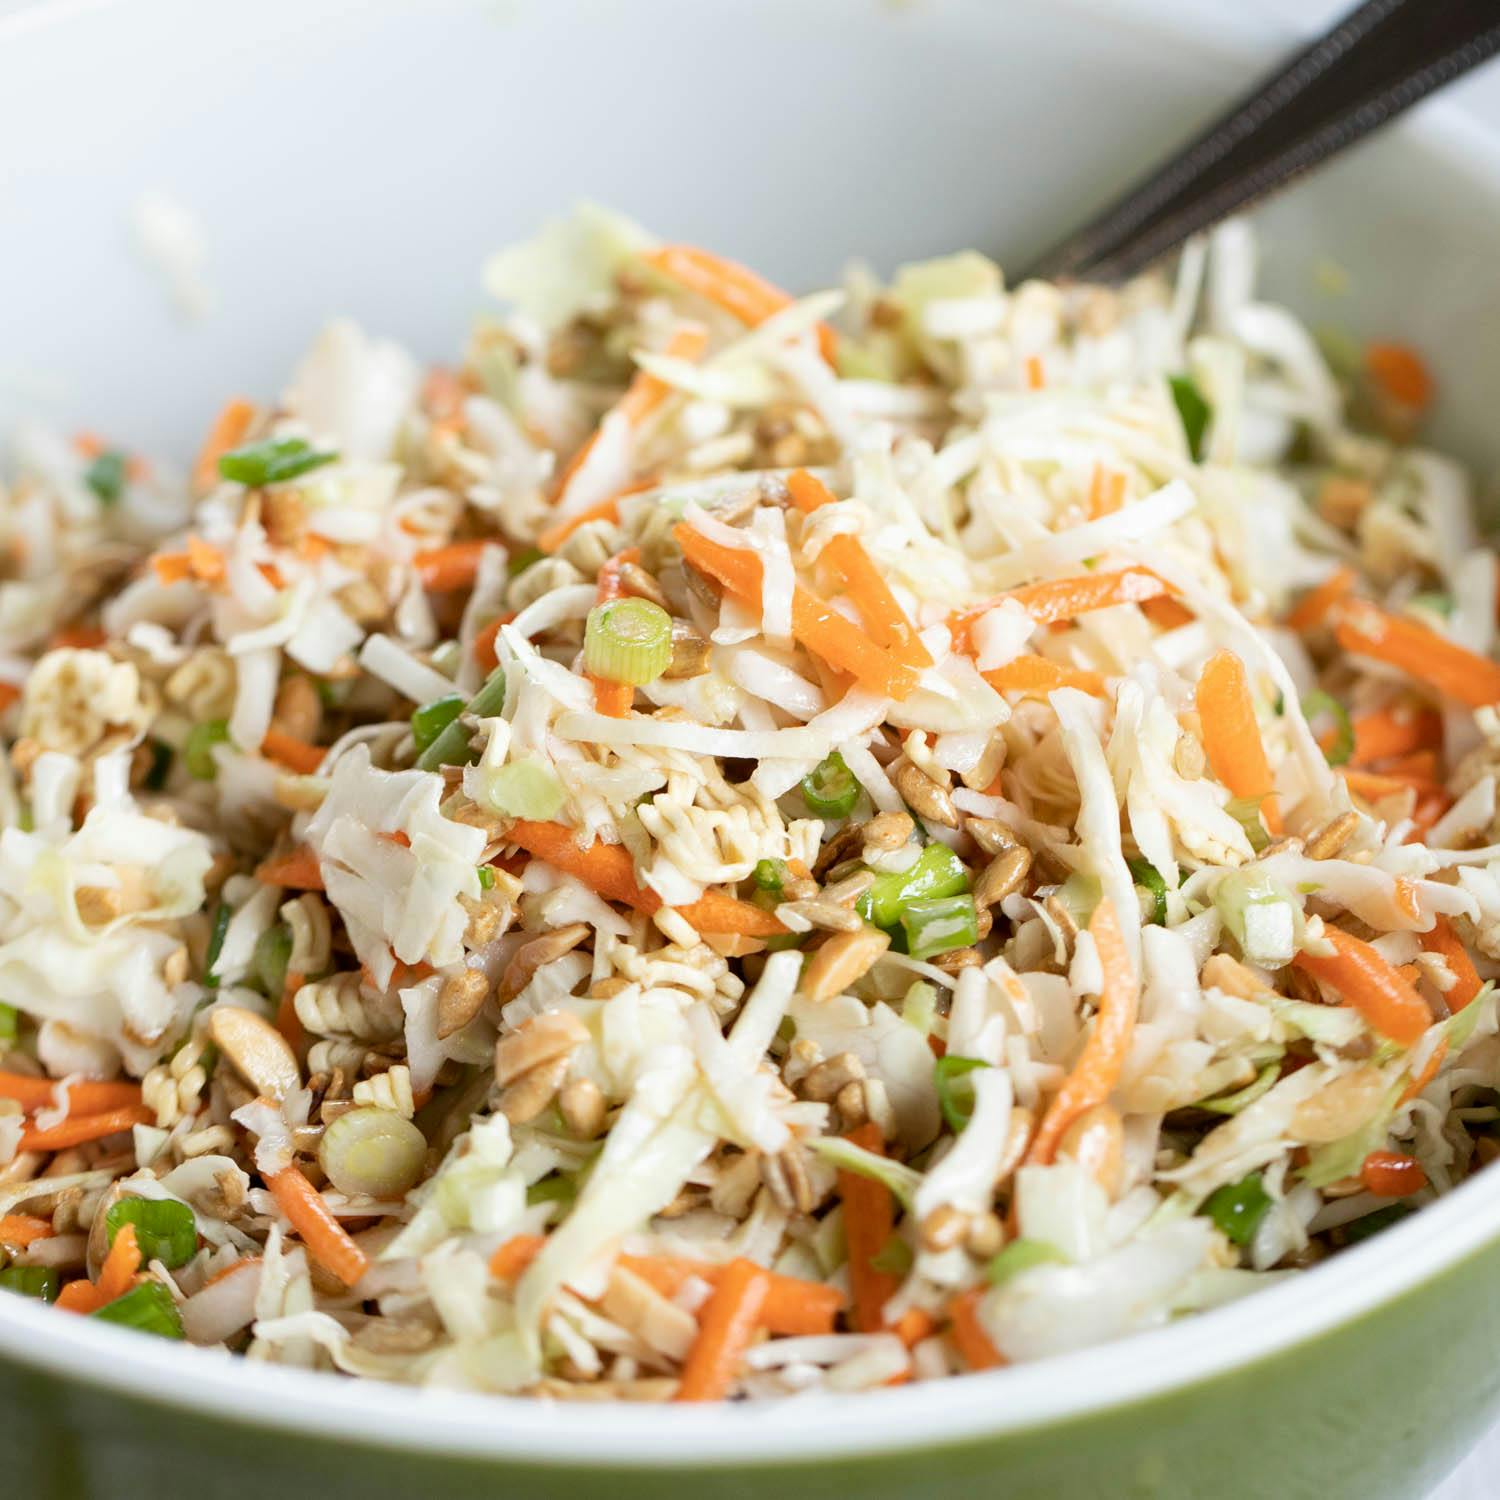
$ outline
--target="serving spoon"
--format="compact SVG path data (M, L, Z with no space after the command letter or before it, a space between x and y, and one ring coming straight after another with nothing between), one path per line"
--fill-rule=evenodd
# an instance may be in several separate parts
M1131 187L1105 211L1054 246L1026 269L1026 277L1119 281L1153 263L1185 239L1281 187L1367 135L1500 50L1500 0L1366 0L1315 41L1288 59L1178 152Z

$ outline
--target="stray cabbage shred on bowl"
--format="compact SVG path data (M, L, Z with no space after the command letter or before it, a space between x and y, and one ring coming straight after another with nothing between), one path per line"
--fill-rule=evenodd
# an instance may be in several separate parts
M741 266L587 207L486 268L497 303L454 368L432 368L344 321L320 334L278 401L229 400L186 477L104 439L25 428L0 509L7 564L0 590L0 1288L120 1325L269 1360L419 1384L577 1400L707 1400L862 1390L1043 1358L1213 1308L1310 1267L1442 1194L1500 1150L1497 558L1480 540L1464 471L1414 442L1433 384L1411 348L1323 339L1255 294L1251 233L1235 222L1126 288L1005 282L994 263L968 252L795 300Z

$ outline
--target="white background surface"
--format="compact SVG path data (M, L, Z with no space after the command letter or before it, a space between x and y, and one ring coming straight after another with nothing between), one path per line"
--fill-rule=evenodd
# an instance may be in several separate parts
M1238 32L1259 31L1274 36L1283 34L1288 42L1322 29L1350 6L1353 0L1256 0L1254 7L1245 6L1242 0L1169 0L1186 12L1222 11L1225 26ZM1500 1425L1496 1426L1480 1446L1429 1500L1493 1500L1500 1491ZM1466 110L1500 132L1500 60L1451 88L1445 97L1446 104ZM36 4L45 4L48 0L0 0L0 16ZM907 0L907 3L940 3L940 0Z

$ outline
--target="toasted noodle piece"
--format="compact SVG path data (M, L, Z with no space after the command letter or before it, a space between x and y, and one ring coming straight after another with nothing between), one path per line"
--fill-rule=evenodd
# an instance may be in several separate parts
M1375 1031L1407 1048L1415 1044L1433 1022L1430 1010L1414 989L1372 946L1326 923L1323 934L1336 950L1330 957L1301 951L1293 963L1337 991L1345 1003L1357 1010Z
M1200 676L1196 694L1196 707L1203 730L1204 747L1212 773L1235 797L1262 801L1261 812L1270 833L1275 837L1283 830L1273 794L1274 783L1252 704L1243 663L1235 653L1223 649L1208 660Z
M1087 1110L1104 1102L1119 1081L1135 1026L1139 996L1138 985L1112 903L1107 898L1100 901L1089 923L1104 977L1098 1012L1082 1052L1053 1098L1026 1154L1028 1164L1050 1165L1067 1126Z

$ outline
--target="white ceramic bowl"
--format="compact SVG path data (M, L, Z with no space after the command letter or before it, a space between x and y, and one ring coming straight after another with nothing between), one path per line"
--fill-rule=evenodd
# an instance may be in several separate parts
M1021 257L1073 223L1253 76L1273 41L1227 7L1072 0L716 0L434 0L424 5L383 0L135 0L52 5L0 23L0 428L31 412L184 457L226 394L273 391L320 320L345 312L433 357L454 350L479 302L477 270L484 255L584 196L622 207L662 232L726 249L794 287L830 280L852 251L881 266L965 245ZM438 1483L446 1494L656 1494L669 1483L707 1495L984 1491L1011 1496L1415 1496L1476 1430L1500 1383L1493 1360L1456 1372L1454 1355L1493 1349L1500 1326L1474 1280L1500 1263L1500 1180L1480 1179L1421 1216L1287 1287L1155 1335L1023 1370L859 1398L746 1410L579 1409L409 1391L227 1361L0 1298L0 1467L26 1496L145 1493L387 1495ZM1280 200L1265 216L1268 286L1318 321L1419 342L1443 380L1438 432L1483 458L1494 452L1497 284L1488 271L1500 233L1500 158L1488 137L1436 110L1401 127ZM131 207L144 190L165 190L202 219L216 309L199 323L179 317L156 270L132 249ZM1347 292L1319 289L1322 261L1343 267Z

